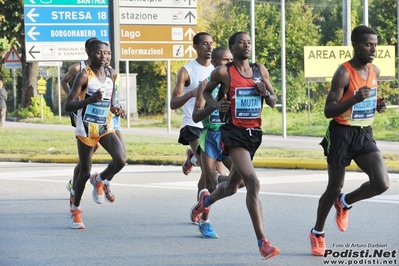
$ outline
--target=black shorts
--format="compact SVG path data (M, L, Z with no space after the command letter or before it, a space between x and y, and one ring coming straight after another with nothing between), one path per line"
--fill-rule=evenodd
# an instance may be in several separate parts
M228 147L243 147L249 151L252 160L257 150L262 142L263 131L259 128L251 128L253 129L240 128L229 124L225 124L220 127L220 129L222 136L222 147L224 151L224 154L228 155Z
M373 137L373 134L371 126L366 127L350 126L341 125L334 120L331 120L325 136L320 144L324 150L324 155L327 156L327 161L329 165L338 168L343 168L350 165L352 159L370 153L375 152L379 150Z
M191 126L186 126L182 128L181 127L180 134L178 139L178 143L180 143L184 145L189 145L189 142L193 141L199 138L202 130L202 128Z

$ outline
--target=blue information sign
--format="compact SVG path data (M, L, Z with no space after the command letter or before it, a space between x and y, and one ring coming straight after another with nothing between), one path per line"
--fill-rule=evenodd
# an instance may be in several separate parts
M83 0L24 0L25 37L27 61L78 61L88 58L84 52L84 44L88 38L95 37L105 42L109 42L109 32L108 1L102 0L93 0L89 1ZM68 49L83 51L72 55L64 52Z

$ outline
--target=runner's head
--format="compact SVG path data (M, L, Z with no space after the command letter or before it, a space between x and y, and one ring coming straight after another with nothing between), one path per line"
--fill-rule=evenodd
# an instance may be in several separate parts
M94 37L87 39L85 43L85 50L88 55L88 47L91 41L96 40L100 40L98 38Z
M218 66L226 64L232 61L233 61L233 57L229 49L221 46L216 48L212 51L212 57L211 62L214 66L215 68Z
M88 44L88 48L87 48L90 61L91 61L91 65L93 65L97 67L101 67L105 66L108 55L107 46L106 48L106 43L103 42L99 40L93 40Z

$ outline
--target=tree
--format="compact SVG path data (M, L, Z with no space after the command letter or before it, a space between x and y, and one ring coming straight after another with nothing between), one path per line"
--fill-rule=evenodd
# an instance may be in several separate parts
M8 42L12 45L17 46L21 49L22 71L22 84L19 84L19 86L22 90L20 102L21 104L25 102L24 93L28 85L32 85L36 92L37 86L38 64L35 62L26 62L25 48L24 19L24 11L23 9L24 5L23 0L0 0L1 9L0 12L0 36L4 36Z

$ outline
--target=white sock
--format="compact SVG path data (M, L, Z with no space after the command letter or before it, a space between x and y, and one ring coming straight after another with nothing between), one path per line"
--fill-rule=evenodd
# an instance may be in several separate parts
M104 182L104 185L109 185L110 181L106 179L102 182Z
M318 234L316 235L320 235L324 234L324 230L322 231L317 231L314 229L312 229L312 234L314 235Z
M195 155L194 155L190 158L190 162L194 165L197 166L197 159Z
M71 210L72 208L72 212L73 211L77 209L80 209L80 206L78 206L72 205Z
M209 220L205 220L201 219L200 221L200 225L201 224L209 223Z
M74 195L74 190L71 188L70 192L73 197Z
M345 195L347 194L342 194L342 196L340 198L340 202L343 207L347 208L351 208L351 205L347 204L345 200Z
M101 177L99 173L96 178L96 181L99 182L103 182L103 179L102 181Z

